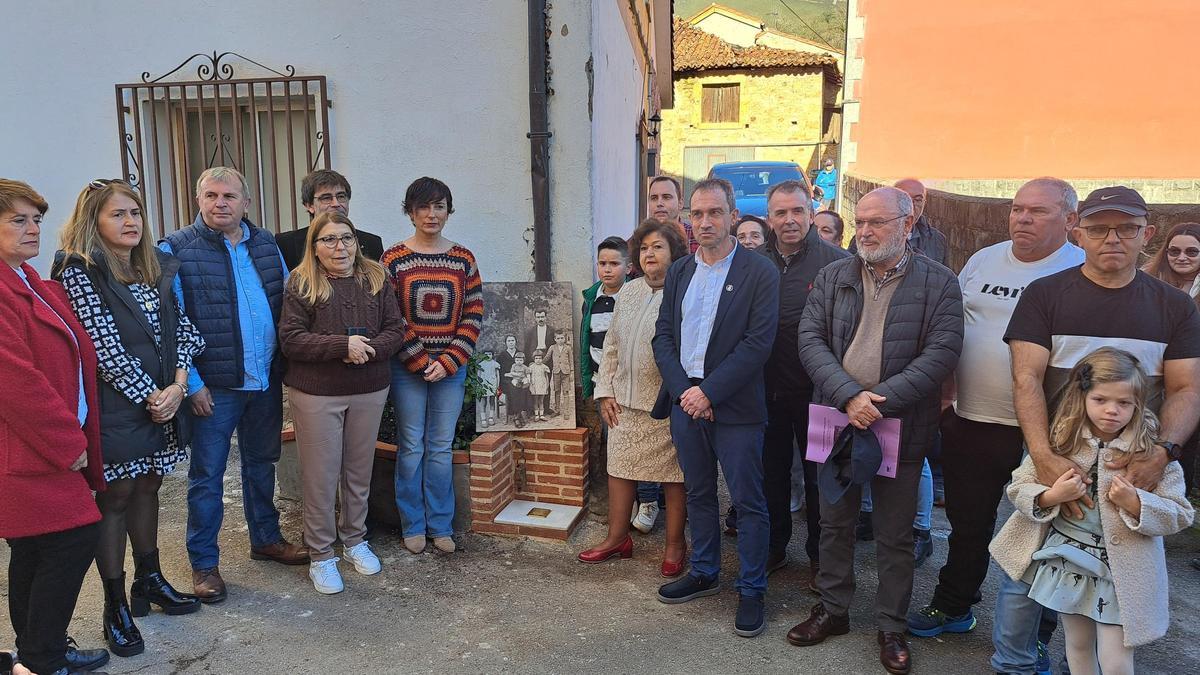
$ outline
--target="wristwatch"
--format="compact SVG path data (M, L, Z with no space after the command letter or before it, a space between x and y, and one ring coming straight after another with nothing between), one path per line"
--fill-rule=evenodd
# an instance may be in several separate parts
M1165 440L1158 440L1157 444L1165 449L1170 460L1177 461L1181 459L1183 453L1180 444Z

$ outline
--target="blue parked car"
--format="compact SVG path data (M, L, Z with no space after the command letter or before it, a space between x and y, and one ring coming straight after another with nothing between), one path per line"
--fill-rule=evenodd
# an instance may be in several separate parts
M733 186L738 212L743 215L753 215L765 218L767 209L767 190L773 185L791 179L809 183L799 165L793 162L777 161L744 161L719 163L712 166L708 178L721 178L730 182Z

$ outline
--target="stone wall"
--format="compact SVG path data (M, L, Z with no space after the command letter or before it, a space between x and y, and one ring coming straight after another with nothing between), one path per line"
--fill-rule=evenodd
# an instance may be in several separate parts
M675 108L662 110L661 141L663 150L660 160L661 172L674 176L684 176L684 148L700 146L784 146L764 149L755 159L794 161L806 169L816 165L814 154L824 135L823 121L825 100L824 73L823 68L767 68L769 69L709 71L678 77L674 84ZM703 84L738 83L740 87L740 117L738 123L722 124L701 123L701 102ZM688 176L693 180L703 176ZM788 146L785 144L814 144Z

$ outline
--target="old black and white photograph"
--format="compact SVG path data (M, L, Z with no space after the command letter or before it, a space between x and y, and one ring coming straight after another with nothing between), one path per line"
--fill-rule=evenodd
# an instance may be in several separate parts
M575 374L578 355L574 337L572 305L572 285L568 282L501 282L483 284L485 313L478 350L489 357L480 363L480 374L486 394L476 400L476 426L479 431L510 431L536 429L570 429L575 427Z

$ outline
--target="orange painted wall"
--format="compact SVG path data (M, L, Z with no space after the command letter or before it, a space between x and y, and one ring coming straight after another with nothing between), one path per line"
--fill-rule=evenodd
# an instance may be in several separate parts
M1145 178L1200 177L1200 1L1185 0L859 0L860 14L865 17L863 80L846 98L860 100L860 121L849 130L857 146L857 160L848 170L859 175L885 178L911 174L935 179L1016 178L1045 174L1074 178L1134 177Z

